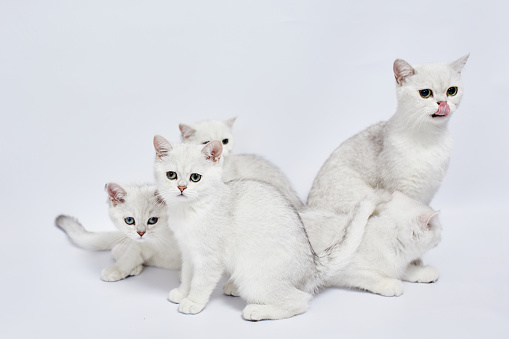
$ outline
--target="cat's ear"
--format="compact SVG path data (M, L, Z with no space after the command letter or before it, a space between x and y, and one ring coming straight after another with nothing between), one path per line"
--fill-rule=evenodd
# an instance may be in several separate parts
M173 149L170 143L163 137L162 136L156 135L154 138L153 142L156 153L159 158L166 156L167 156L169 152Z
M419 216L419 222L422 230L429 230L431 227L430 222L431 224L432 219L437 217L439 215L440 211L433 211Z
M115 183L107 183L105 187L106 190L108 194L110 200L113 206L116 206L125 202L125 197L127 196L127 192L119 185Z
M208 143L202 150L202 152L205 156L207 160L212 160L213 162L217 162L220 160L222 151L222 143L219 141L215 140Z
M157 190L156 190L154 194L154 195L156 198L156 200L157 204L162 205L166 205L166 202L165 201L161 196Z
M180 129L183 140L186 140L192 137L196 132L197 131L193 128L185 124L181 124L183 123L179 124L179 129Z
M415 71L410 64L409 64L405 61L401 59L396 59L394 62L393 66L393 70L396 81L400 86L404 82L407 77L415 74Z
M229 125L230 130L232 128L235 121L236 121L237 117L233 117L233 118L226 120L225 123L228 127Z
M468 59L470 54L468 54L450 63L450 65L456 72L461 73Z

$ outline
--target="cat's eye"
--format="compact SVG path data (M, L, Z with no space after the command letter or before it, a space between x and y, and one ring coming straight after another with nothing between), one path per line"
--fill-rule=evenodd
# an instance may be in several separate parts
M429 89L422 89L424 90L419 90L419 94L420 94L422 98L428 98L433 95L432 91Z
M156 217L152 217L148 220L147 224L148 222L148 225L153 225L157 223L158 222L158 218Z
M455 96L457 94L458 90L458 88L454 86L455 87L452 87L448 88L447 93L448 96Z
M124 219L125 223L129 225L134 225L135 223L135 219L132 217L128 217Z
M197 173L193 173L192 175L191 173L190 179L191 181L196 182L200 181L201 177L201 175Z
M229 140L230 139L223 139L222 142L223 146L224 145L228 144Z
M176 172L170 171L166 173L166 175L168 179L173 180L177 179L177 175Z
M202 143L204 145L208 144L210 141L206 141Z

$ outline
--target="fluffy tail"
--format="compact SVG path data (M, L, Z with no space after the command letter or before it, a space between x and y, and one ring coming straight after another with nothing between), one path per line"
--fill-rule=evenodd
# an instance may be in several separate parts
M117 244L121 243L125 239L125 235L121 231L103 232L88 232L78 221L78 220L70 216L60 215L55 220L56 225L63 230L74 244L82 248L92 250L110 250Z
M367 196L356 204L353 210L347 215L345 227L335 234L334 238L329 247L322 252L318 254L319 260L318 271L322 285L331 279L341 274L344 269L351 261L355 255L362 241L367 223L369 218L375 211L378 205L387 201L391 196L379 191L375 191Z

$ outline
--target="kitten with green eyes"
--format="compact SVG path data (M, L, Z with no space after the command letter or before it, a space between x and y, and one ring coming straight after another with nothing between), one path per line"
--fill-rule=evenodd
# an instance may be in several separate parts
M376 124L345 141L335 150L324 164L315 179L308 197L308 206L325 209L336 212L348 212L363 197L377 188L385 189L391 192L399 191L416 200L428 205L438 189L447 170L452 148L452 139L447 128L450 118L459 106L463 93L461 72L468 58L468 55L450 63L435 63L413 66L398 58L393 65L398 103L396 113L387 121Z
M234 145L234 139L232 130L236 117L225 121L215 120L206 120L191 125L181 124L179 126L181 133L182 142L194 144L206 144L213 140L217 140L221 141L223 149L222 157L223 159L223 179L225 182L233 180L246 179L263 181L272 185L280 191L297 209L301 209L304 205L288 179L274 164L259 156L251 154L232 154L232 150Z
M172 270L180 269L181 263L180 251L172 233L168 226L168 218L166 205L157 193L156 187L151 185L121 185L110 183L105 186L109 199L109 214L118 231L102 232L89 232L74 218L62 215L56 218L56 225L64 231L73 243L82 248L93 250L111 250L115 264L104 269L101 274L101 279L105 281L117 281L130 276L139 275L143 269L143 265L159 267Z

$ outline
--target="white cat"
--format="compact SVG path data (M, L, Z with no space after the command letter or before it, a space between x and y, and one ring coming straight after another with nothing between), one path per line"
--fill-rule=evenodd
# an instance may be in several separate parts
M398 192L394 192L392 200L379 206L375 214L369 219L361 242L356 253L350 263L335 276L328 280L327 286L350 287L364 289L385 296L400 296L403 292L403 285L401 280L412 282L423 282L427 283L436 281L440 275L433 266L421 266L410 263L419 258L426 252L437 245L441 239L441 225L437 217L438 212L434 211L429 207ZM309 238L316 252L322 251L327 245L327 240L335 237L338 232L346 233L343 229L347 216L341 216L332 212L320 211L310 211L301 213Z
M312 296L324 282L331 278L348 263L359 245L367 220L376 207L377 202L368 199L361 202L349 228L349 237L342 243L343 233L331 239L332 245L317 255L312 248L301 220L291 203L272 186L261 181L245 180L234 180L225 183L222 179L221 141L211 141L205 145L179 144L172 145L158 135L153 141L156 150L155 175L159 193L167 203L171 227L182 251L183 262L180 287L172 290L168 297L171 302L180 303L178 311L188 314L198 314L206 305L213 290L223 273L230 275L230 281L225 287L225 293L241 296L248 303L243 312L243 317L248 320L279 319L291 317L305 311Z
M259 156L248 154L232 154L234 140L232 130L235 118L226 121L208 120L196 123L191 126L184 124L180 124L179 127L181 132L182 142L200 145L205 144L213 140L221 140L223 147L223 180L227 181L239 179L250 179L264 181L274 186L285 196L290 200L297 209L301 209L303 204L287 178L275 165Z
M403 60L397 59L394 63L394 72L397 83L396 89L398 102L397 110L390 120L372 126L347 140L338 147L324 164L315 179L308 197L308 206L339 212L349 211L357 201L376 188L402 192L412 198L428 204L438 189L448 167L452 146L452 140L447 127L450 117L457 109L463 94L463 87L460 74L467 60L468 55L450 63L441 63L425 64L413 67Z
M89 232L74 218L63 215L56 218L56 224L67 234L71 241L80 247L92 250L111 250L116 264L104 269L101 274L102 281L117 281L130 276L139 275L143 269L143 265L152 266L175 270L180 269L181 263L180 251L172 233L168 226L167 209L164 202L157 194L155 186L149 185L127 185L121 186L114 183L110 183L105 186L109 197L109 214L114 224L120 231L102 232Z

